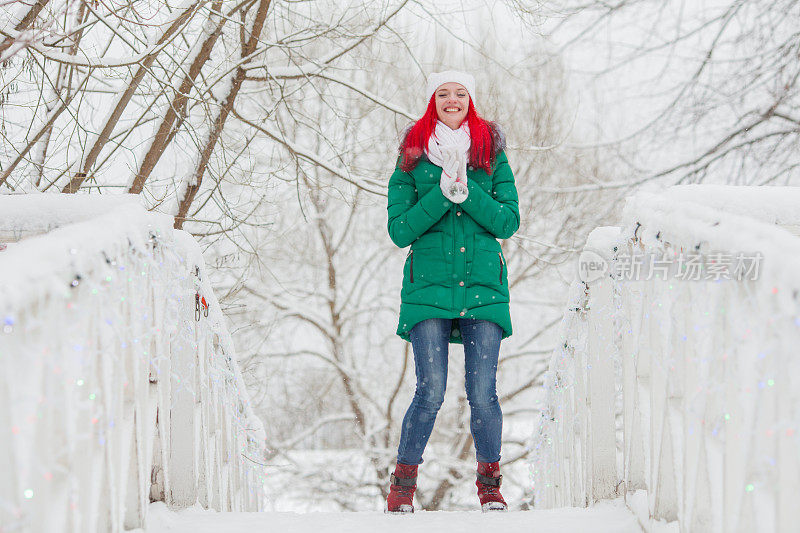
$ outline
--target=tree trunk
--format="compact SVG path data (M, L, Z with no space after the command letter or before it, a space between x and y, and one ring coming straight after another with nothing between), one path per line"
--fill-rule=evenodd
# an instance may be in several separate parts
M42 9L48 4L49 0L37 0L26 14L14 28L16 32L20 32L28 28L38 16ZM15 37L9 36L0 43L0 57L2 57L5 51L12 46L16 39Z
M222 0L216 0L212 6L212 17L216 14L219 18L215 28L208 34L199 51L193 60L159 127L151 145L129 189L129 193L140 194L146 181L163 154L165 149L171 142L176 134L180 129L186 117L187 111L188 96L196 79L209 58L226 22L233 13L223 16L220 12Z
M238 66L227 95L223 101L219 112L213 124L207 140L200 155L200 160L192 176L187 184L178 208L178 212L175 217L174 228L181 230L190 207L202 183L202 179L219 138L221 134L228 116L233 108L235 101L246 75L245 62ZM245 58L251 55L255 50L264 25L271 0L260 0L249 38L242 46L242 57Z
M139 64L138 68L123 93L120 97L109 118L95 140L79 171L61 191L65 193L75 193L90 173L102 149L108 141L112 132L135 93L144 76L148 73L157 56L161 50L157 45ZM161 35L156 44L161 45L172 37L194 13L201 0L197 0L186 8Z

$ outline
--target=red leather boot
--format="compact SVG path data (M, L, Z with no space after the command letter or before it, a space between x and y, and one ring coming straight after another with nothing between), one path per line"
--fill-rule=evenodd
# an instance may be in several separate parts
M413 500L413 496L416 489L416 485L418 465L408 465L397 463L394 473L390 477L391 481L390 490L387 499L386 513L414 513Z
M499 462L485 463L478 461L476 485L478 489L478 494L483 512L492 511L505 511L508 507L499 490L503 476L499 472Z

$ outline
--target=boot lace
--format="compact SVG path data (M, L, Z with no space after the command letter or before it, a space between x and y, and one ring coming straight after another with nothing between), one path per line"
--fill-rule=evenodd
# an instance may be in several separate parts
M484 490L485 494L493 496L497 496L499 493L498 487L487 485L484 488Z
M481 491L484 495L493 496L497 496L500 494L499 487L492 485L481 483Z
M412 498L413 496L414 488L412 487L401 486L397 486L397 490L396 490L398 494L404 497Z

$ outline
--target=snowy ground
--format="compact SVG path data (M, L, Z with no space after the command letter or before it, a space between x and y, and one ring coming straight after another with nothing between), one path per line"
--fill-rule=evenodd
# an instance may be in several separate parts
M270 512L299 512L382 511L384 503L373 483L377 482L373 467L363 449L342 449L338 450L292 450L269 461L264 471L266 492L263 510ZM519 510L525 503L530 504L530 488L532 483L531 466L521 460L511 464L503 465L503 494L512 510ZM444 469L451 453L446 444L441 442L428 443L424 456L425 460L419 471L419 490L429 495L445 474ZM442 508L451 511L469 511L477 508L477 501L473 464L469 463L461 472L464 476L461 480L450 479L455 484ZM361 487L346 493L341 489L342 485L331 481L342 475L342 465L347 465L349 474L364 483ZM528 435L534 432L530 427ZM389 482L384 478L380 483Z
M178 512L170 512L162 502L151 503L146 533L250 533L254 532L309 533L370 532L403 533L454 531L461 533L485 533L490 530L508 533L642 533L637 521L621 500L598 502L592 509L570 508L485 514L479 511L467 512L418 512L410 516L385 515L379 512L333 513L302 513L280 512L250 513L218 513L197 507Z

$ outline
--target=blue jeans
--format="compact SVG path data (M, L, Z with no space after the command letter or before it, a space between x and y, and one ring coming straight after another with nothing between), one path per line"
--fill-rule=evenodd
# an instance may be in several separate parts
M448 347L452 319L432 318L418 323L409 331L415 362L417 383L414 397L403 419L397 461L403 464L415 465L423 462L422 455L432 431L438 411L443 403L447 379ZM496 377L502 328L493 322L473 319L458 319L465 352L466 391L471 413L470 427L475 446L477 460L481 462L494 462L500 459L502 424L502 413L496 393Z

